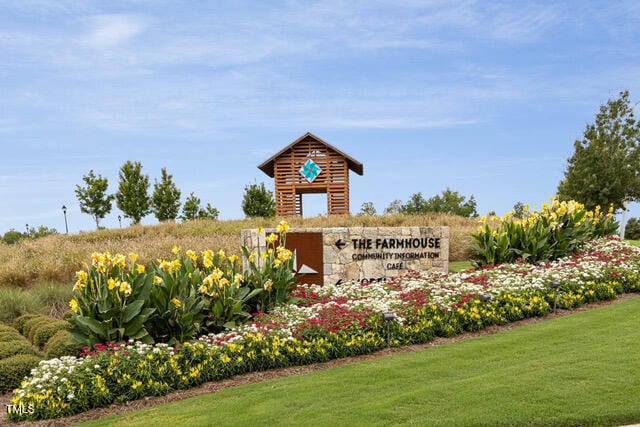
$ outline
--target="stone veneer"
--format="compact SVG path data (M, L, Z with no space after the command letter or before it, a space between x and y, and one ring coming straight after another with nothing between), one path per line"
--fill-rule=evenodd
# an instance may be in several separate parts
M397 276L408 270L424 272L435 271L448 272L449 244L449 227L339 227L337 228L320 228L290 229L288 233L322 233L323 247L322 260L324 271L324 284L333 284L353 280L382 280ZM260 243L260 251L265 251L265 235L276 230L267 228L259 235L256 229L241 231L241 244L254 252Z

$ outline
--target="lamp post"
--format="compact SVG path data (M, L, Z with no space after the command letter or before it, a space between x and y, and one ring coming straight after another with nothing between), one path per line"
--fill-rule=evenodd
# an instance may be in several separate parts
M395 319L395 314L392 312L383 312L382 315L383 321L385 321L387 325L387 346L390 347L390 322Z
M25 224L26 230L26 234L28 237L29 233L29 224L27 224L29 223Z
M549 283L549 285L554 291L554 305L553 307L554 315L557 313L556 307L557 309L557 290L560 285L560 283L556 281L553 281Z
M122 228L121 223L121 219L122 219L121 215L117 215L119 216L117 217L119 222L119 227Z
M62 208L63 213L64 217L65 225L65 230L66 234L68 234L68 230L67 215L67 209L66 205L63 205Z

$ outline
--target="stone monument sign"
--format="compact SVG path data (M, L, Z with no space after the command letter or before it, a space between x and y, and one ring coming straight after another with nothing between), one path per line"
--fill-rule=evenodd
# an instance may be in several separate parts
M291 229L287 235L286 247L294 252L295 256L294 270L301 275L298 283L337 284L353 280L379 281L392 278L410 270L423 272L434 271L448 272L449 232L448 227L339 227L330 228ZM265 235L276 230L266 229L259 236L257 230L242 230L242 244L254 252L258 247L265 251Z

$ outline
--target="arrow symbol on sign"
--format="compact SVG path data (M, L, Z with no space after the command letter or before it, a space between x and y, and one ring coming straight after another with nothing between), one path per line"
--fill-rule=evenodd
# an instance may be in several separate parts
M341 250L342 249L346 246L347 246L347 243L342 241L342 239L339 239L339 240L335 242L336 247Z

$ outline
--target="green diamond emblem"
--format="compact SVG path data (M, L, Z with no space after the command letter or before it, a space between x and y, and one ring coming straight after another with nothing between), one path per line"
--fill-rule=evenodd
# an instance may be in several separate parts
M312 183L322 171L320 167L314 162L309 158L305 163L300 170L300 174L310 183Z

